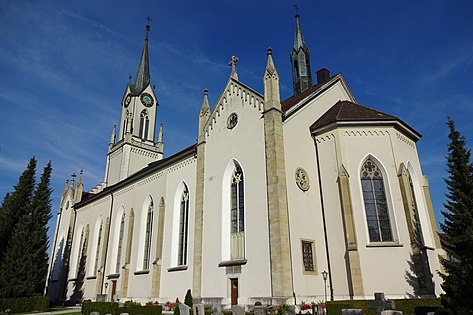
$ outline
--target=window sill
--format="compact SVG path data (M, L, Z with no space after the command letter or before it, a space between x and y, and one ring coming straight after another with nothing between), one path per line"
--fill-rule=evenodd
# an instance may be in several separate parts
M144 270L136 271L135 270L134 275L138 275L149 274L150 270L148 269Z
M236 260L231 260L223 261L218 264L218 267L237 266L244 265L248 262L247 261L246 259L240 259Z
M118 273L113 273L115 274L111 274L107 275L107 279L115 279L119 278L120 274Z
M183 271L188 269L188 266L186 265L181 265L183 266L179 266L168 268L167 271L170 272Z
M91 276L86 277L86 280L90 280L95 279L98 277L95 275Z
M398 242L373 242L366 245L367 248L374 247L372 248L381 247L403 247L403 244L401 244Z

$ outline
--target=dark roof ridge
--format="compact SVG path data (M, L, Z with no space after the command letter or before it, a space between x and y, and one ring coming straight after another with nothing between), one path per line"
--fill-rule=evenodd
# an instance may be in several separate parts
M349 104L356 105L363 108L367 110L373 111L386 116L389 116L395 119L399 119L398 117L378 110L358 103L352 102L348 100L339 100L335 105L338 103L342 103L342 105L345 104ZM341 112L341 109L340 110Z

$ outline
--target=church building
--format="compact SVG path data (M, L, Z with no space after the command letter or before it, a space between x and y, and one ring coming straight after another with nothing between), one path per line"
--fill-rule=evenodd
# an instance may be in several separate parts
M232 57L230 74L217 102L212 107L204 90L200 111L196 103L197 141L181 151L168 156L164 154L162 125L155 135L158 100L150 79L148 42L150 27L146 27L145 41L134 82L127 85L122 98L120 124L112 133L108 146L104 181L88 192L84 192L82 175L67 182L61 197L48 274L46 292L55 302L89 300L160 302L182 300L187 290L191 289L195 303L230 305L252 305L257 301L271 305L319 302L325 300L372 299L375 292L384 292L387 298L431 297L440 295L439 260L440 246L427 178L423 175L416 146L422 135L398 117L358 104L342 74L331 74L325 67L312 74L310 51L302 36L300 17L296 15L295 40L290 54L294 96L280 100L279 76L269 48L266 65L262 64L264 91L260 93L239 79L236 65L238 58Z

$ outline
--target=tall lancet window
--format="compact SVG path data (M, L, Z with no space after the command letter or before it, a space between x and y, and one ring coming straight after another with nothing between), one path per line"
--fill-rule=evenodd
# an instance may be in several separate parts
M123 132L123 137L124 137L127 131L128 122L129 116L129 112L127 109L123 123L123 130L122 134Z
M383 176L378 166L372 159L368 158L363 165L361 171L361 180L364 202L369 233L370 242L386 242L393 241L393 237L392 233L388 207L386 199L385 185L384 184Z
M140 120L139 137L143 140L147 140L148 135L149 123L149 119L148 112L145 110L143 110L140 115Z
M186 265L187 263L188 234L188 228L189 206L189 194L188 190L185 185L180 200L180 210L179 233L179 237L178 260L178 265Z
M294 66L293 70L294 72L294 76L295 78L299 78L299 69L297 60L294 61Z
M84 238L84 229L82 229L80 238L78 246L78 250L77 261L76 275L78 276L80 271L81 265L80 267L81 261L83 248Z
M147 215L146 225L145 236L144 252L143 267L144 270L149 269L150 256L151 248L152 228L153 220L153 201L151 200L149 204Z
M245 214L244 203L244 182L243 173L239 165L235 163L235 168L231 178L230 204L231 214L230 212L231 220L231 259L243 259L245 254L244 249L245 239L244 228L245 230L244 221Z
M99 259L101 243L102 237L103 223L101 220L100 224L100 228L99 226L97 241L96 248L95 261L94 266L94 270L93 275L96 275L98 270Z
M119 233L118 244L116 260L115 272L118 273L120 272L120 268L121 258L123 243L124 234L125 220L125 215L124 212L121 218Z

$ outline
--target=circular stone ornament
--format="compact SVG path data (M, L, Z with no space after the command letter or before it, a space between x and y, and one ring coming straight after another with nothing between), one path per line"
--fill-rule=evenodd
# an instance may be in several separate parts
M303 191L307 191L310 188L309 177L307 173L303 168L299 167L298 167L295 172L295 178L297 186Z
M235 113L231 113L228 118L227 121L227 127L228 129L232 129L237 125L238 121L238 115Z

